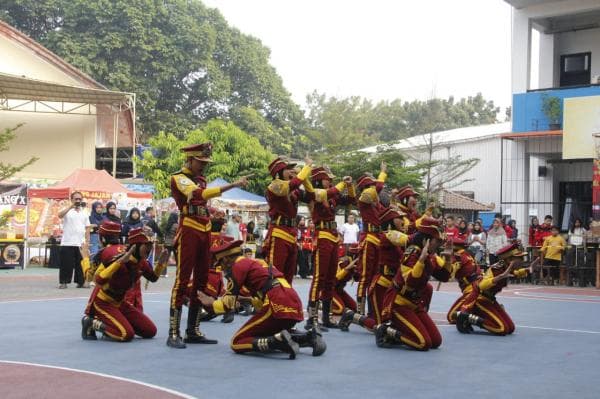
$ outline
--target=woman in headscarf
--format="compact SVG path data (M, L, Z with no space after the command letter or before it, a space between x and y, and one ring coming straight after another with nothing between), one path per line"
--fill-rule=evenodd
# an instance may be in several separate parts
M97 253L100 247L98 232L98 229L102 222L103 218L102 210L103 206L100 201L96 201L92 204L91 213L89 217L89 221L91 226L89 249L92 256Z
M133 207L128 214L126 219L123 224L122 228L121 235L126 241L130 230L136 228L140 228L144 226L141 220L141 215L139 209L135 207Z
M121 221L120 213L118 210L115 202L109 201L106 205L106 211L103 216L105 220L109 220L109 221L117 223L122 224L122 219Z

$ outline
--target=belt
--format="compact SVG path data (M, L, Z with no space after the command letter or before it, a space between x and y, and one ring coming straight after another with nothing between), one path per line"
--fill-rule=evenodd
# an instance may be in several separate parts
M279 226L296 227L296 219L292 219L279 216L277 218L273 219L269 222L273 225Z
M366 224L363 225L363 232L381 232L381 227L366 223Z
M281 285L277 278L269 278L271 279L267 280L261 290L264 296L271 289Z
M385 265L381 266L380 267L380 273L385 276L395 276L395 275L397 271L397 267L396 267Z
M414 301L420 299L420 295L418 291L411 289L410 289L405 285L401 290L401 294L405 297L409 299Z
M494 303L496 302L496 299L495 294L490 293L483 291L484 292L480 292L480 296L481 295L489 300Z
M337 223L334 221L322 221L318 223L317 223L315 227L316 229L320 229L337 230Z
M194 216L208 217L209 213L208 209L204 206L198 205L187 205L186 210L183 215Z

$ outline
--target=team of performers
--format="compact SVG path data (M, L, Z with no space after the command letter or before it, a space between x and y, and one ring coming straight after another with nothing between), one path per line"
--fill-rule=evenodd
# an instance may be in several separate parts
M464 237L446 238L441 219L433 217L431 208L421 215L417 212L418 194L409 185L388 191L383 190L388 168L382 162L378 178L366 172L354 182L348 175L336 184L332 173L325 167L313 167L311 159L307 157L301 169L284 157L277 157L268 167L272 179L266 190L270 221L263 249L265 260L244 256L242 242L222 235L223 214L207 206L209 200L232 188L247 186L248 176L225 186L208 188L203 172L211 160L212 144L205 143L182 148L186 158L183 168L171 176L170 187L181 216L180 226L175 238L177 270L171 294L167 346L184 349L187 344L217 344L200 331L199 323L223 314L225 323L232 321L234 312L243 304L256 312L233 336L230 346L235 353L280 351L295 359L300 347L311 347L313 356L320 356L327 349L322 333L333 327L347 332L352 323L374 333L376 345L382 347L401 345L421 351L437 348L442 344L442 336L428 313L433 291L431 277L443 283L454 277L462 293L450 309L446 318L462 333L470 333L475 325L497 335L511 334L516 326L496 298L511 276L522 277L531 272L538 262L532 262L528 268L519 268L525 255L515 243L496 252L500 261L483 273L466 248ZM127 246L119 244L120 228L108 220L99 227L99 234L103 247L92 259L84 258L84 272L97 283L82 318L82 339L94 340L98 331L111 340L128 341L136 335L146 338L154 338L157 328L143 312L140 280L142 276L154 283L167 263L168 252L161 253L154 271L147 261L153 244L142 229L131 229ZM305 319L302 303L292 284L297 258L297 214L299 201L307 203L316 231L316 244L313 259L314 274L308 294L306 332L299 332L293 326ZM359 210L363 223L358 244L349 246L346 254L341 245L335 218L340 207L354 207ZM184 304L189 308L185 335L181 337L180 324ZM344 289L350 281L357 281L356 301Z

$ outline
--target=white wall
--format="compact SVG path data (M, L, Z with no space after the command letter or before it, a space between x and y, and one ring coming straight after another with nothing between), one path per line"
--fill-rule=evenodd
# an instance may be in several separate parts
M557 87L560 79L560 56L570 54L585 52L592 52L591 77L600 75L600 28L596 29L592 29L573 32L568 32L556 34L556 46L555 50L556 55L554 81Z
M33 156L40 158L37 162L27 168L16 176L21 178L62 180L77 168L95 169L95 150L96 116L53 114L6 111L0 111L0 130L9 127L14 127L20 123L26 123L14 133L18 136L10 143L9 151L1 153L2 161L15 164L21 163Z
M554 80L555 58L555 35L540 33L539 38L539 77L538 88L548 88L555 87Z

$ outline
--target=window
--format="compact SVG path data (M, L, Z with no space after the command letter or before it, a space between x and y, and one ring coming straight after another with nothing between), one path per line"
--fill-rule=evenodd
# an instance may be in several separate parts
M586 85L590 84L590 78L591 52L587 52L585 53L581 53L565 55L562 55L560 61L561 66L560 73L560 87L579 85Z

